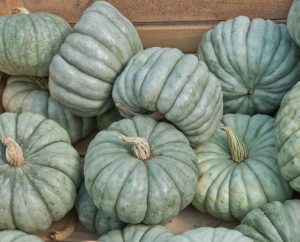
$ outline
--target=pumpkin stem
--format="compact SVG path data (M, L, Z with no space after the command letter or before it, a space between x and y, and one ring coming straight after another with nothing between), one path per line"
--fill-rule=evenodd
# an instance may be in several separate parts
M241 137L230 128L225 126L223 126L220 128L226 132L226 133L230 151L231 155L231 159L237 163L239 163L243 161L248 158L248 151Z
M145 161L151 158L153 154L153 153L147 140L143 138L139 137L127 137L123 135L119 137L124 141L130 144L133 144L133 146L132 150L135 157L143 161Z
M44 79L40 77L32 76L28 77L33 80L41 90L49 91L48 85L45 79Z
M20 167L24 162L24 158L23 153L21 148L12 138L8 137L3 137L2 139L1 137L1 142L7 146L6 151L6 159L10 165L16 167Z
M61 230L60 230L50 233L49 238L53 241L64 241L72 235L76 228L77 224L77 217L74 213L74 215L71 219L71 220L67 226Z
M23 7L16 7L15 9L14 7L12 14L29 14L30 13L29 10Z
M124 112L132 116L135 116L142 115L133 111L128 107L125 105L121 103L117 102L116 104L115 102L115 106L120 110L123 112ZM164 117L164 115L158 111L156 111L148 115L144 115L147 116L149 116L158 121L163 119Z

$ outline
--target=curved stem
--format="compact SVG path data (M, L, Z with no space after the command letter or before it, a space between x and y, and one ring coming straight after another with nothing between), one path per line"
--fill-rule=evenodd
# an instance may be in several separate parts
M132 150L135 157L143 161L145 161L151 158L153 154L149 144L147 140L143 138L139 137L127 137L123 135L119 137L124 141L130 144L133 144L133 146Z
M225 126L221 127L221 129L225 131L227 136L228 143L231 155L231 159L237 163L239 163L243 161L248 158L248 151L241 137L230 128Z
M67 227L61 230L53 232L49 235L49 238L53 241L64 241L71 236L74 231L75 231L77 223L77 217L74 213L74 215L71 219L71 220L67 226Z
M2 139L1 137L1 142L7 146L6 151L6 159L8 163L12 166L16 167L20 167L24 162L24 158L23 153L21 148L16 142L16 141L9 137L3 137Z
M30 13L29 10L23 7L16 7L15 9L14 7L12 14L29 14Z

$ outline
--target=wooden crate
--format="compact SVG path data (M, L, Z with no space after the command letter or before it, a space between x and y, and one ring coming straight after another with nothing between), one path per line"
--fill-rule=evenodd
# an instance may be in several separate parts
M285 22L287 17L288 12L293 0L187 0L110 0L109 2L115 6L134 23L142 39L145 48L156 46L167 47L176 47L187 53L192 53L196 52L198 44L203 34L219 22L240 15L244 15L254 18L259 18L270 19L281 22ZM0 15L10 14L15 7L25 7L32 12L39 11L45 11L53 13L65 18L70 24L75 24L78 20L81 14L88 6L92 4L93 0L52 0L48 1L34 0L0 0ZM239 222L223 222L208 215L200 213L190 206L176 217L167 223L165 226L175 233L180 233L189 229L206 226L216 227L221 226L229 228L234 228ZM98 237L94 234L89 232L79 223L74 234L66 241L73 242L83 241L88 242L96 241ZM47 241L47 237L50 231L56 230L65 227L70 217L76 212L72 211L62 220L54 224L48 231L37 234ZM78 143L76 147L80 154L84 156L86 148L95 133L86 139Z

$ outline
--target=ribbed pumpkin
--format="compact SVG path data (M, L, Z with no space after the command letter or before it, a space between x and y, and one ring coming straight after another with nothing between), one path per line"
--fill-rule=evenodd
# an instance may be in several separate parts
M292 188L299 192L300 192L300 162L299 158L300 136L300 114L299 110L300 104L300 97L299 99L300 91L300 81L286 94L282 102L279 110L276 117L275 122L275 143L278 149L280 150L278 160L282 176L287 180Z
M157 122L149 117L137 116L132 119L124 119L114 123L107 129L98 133L98 134L90 144L88 148L84 164L85 184L88 192L93 199L97 207L102 209L108 216L118 218L124 222L136 224L142 222L146 224L158 224L175 216L183 209L190 204L193 199L198 178L196 156L185 136L172 125L162 122Z
M7 229L19 229L26 232L33 232L46 230L50 226L52 222L60 219L73 207L76 196L76 188L80 181L81 177L80 160L78 154L75 149L71 146L69 137L65 130L59 126L56 122L50 120L39 114L25 113L18 115L14 113L4 113L0 115L0 137L2 142L0 144L0 207L0 230Z
M37 113L55 121L68 132L68 133L73 144L74 143L89 134L96 126L96 122L95 118L82 118L77 116L65 109L55 100L50 96L47 81L41 78L36 77L18 76L16 77L12 77L8 79L7 84L3 92L2 102L6 111L19 113L22 112L28 112Z
M104 112L112 106L111 93L113 83L118 74L120 73L131 57L142 49L141 41L133 25L117 9L107 2L103 1L96 1L86 10L74 27L73 33L69 35L63 44L58 55L56 55L51 63L50 68L49 88L52 96L72 112L82 117L97 116Z
M282 203L275 201L267 204L263 206L248 213L246 217L241 221L241 225L236 228L245 235L251 238L256 242L299 242L300 234L299 226L300 216L300 200L289 200Z
M253 242L253 240L245 236L239 232L235 230L231 230L223 228L215 228L203 227L201 228L188 231L181 235L173 236L167 239L161 240L159 241L162 242L201 242L199 241L208 242Z
M68 35L71 33L71 27L63 18L49 13L42 12L30 13L25 8L16 9L16 14L0 17L0 71L12 75L25 75L44 76L48 75L50 63L53 57L58 51L60 46Z
M43 240L38 237L33 235L29 235L21 231L15 230L3 230L5 231L0 231L0 241L3 242L44 242Z
M179 128L187 137L192 144L195 145L202 143L211 137L213 133L216 129L222 115L222 96L221 87L217 78L209 72L206 66L203 62L199 62L194 55L184 55L180 50L173 48L162 48L154 47L141 52L131 59L127 67L117 79L113 88L113 98L115 103L120 110L122 116L131 117L137 113L141 114L158 113Z
M221 126L207 143L197 148L196 152L198 156L199 179L193 204L196 208L203 212L207 212L214 216L226 220L241 219L251 210L272 201L284 201L292 197L292 190L289 185L281 176L277 162L278 152L274 145L274 119L266 115L257 115L251 116L240 114L226 114L223 117Z
M295 43L289 36L286 25L282 24L278 24L270 20L256 19L250 20L248 17L240 16L220 23L214 28L206 33L201 40L198 51L199 57L205 61L210 71L216 75L221 81L222 88L224 99L224 113L241 113L253 115L257 113L270 114L277 110L284 95L291 88L293 84L300 80L300 50Z
M93 200L88 194L85 187L84 183L82 183L79 188L77 195L77 199L75 204L78 215L81 222L87 229L100 235L104 234L112 230L122 229L126 224L117 219L110 218L104 214L102 210L97 208L94 204Z
M167 238L173 235L164 227L159 225L151 227L152 226L140 225L128 225L122 230L114 230L99 238L98 242L163 242L165 237L166 238Z
M300 18L300 1L296 0L294 0L289 12L287 20L287 27L290 35L293 40L300 46L300 24L299 26Z

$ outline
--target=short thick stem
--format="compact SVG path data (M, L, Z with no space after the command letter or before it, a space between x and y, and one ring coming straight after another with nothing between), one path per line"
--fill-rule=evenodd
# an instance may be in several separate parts
M8 137L4 137L2 138L1 139L2 143L6 145L6 159L8 163L12 166L16 167L20 167L24 162L24 158L23 153L21 148L12 138Z
M226 132L227 138L228 143L231 155L231 158L234 162L239 163L247 159L248 157L248 151L241 137L230 128L225 126L224 126L220 128L222 129Z
M29 14L30 13L29 10L23 7L16 7L15 9L14 7L12 14Z
M124 141L130 144L133 144L133 146L132 150L135 157L143 161L145 161L151 158L153 154L149 144L147 140L143 138L139 137L127 137L123 135L119 137Z
M76 228L77 224L77 220L78 220L76 215L74 215L71 219L71 220L67 226L67 227L61 230L50 233L50 235L49 236L52 241L64 241L72 235Z

